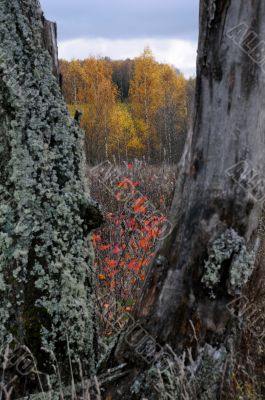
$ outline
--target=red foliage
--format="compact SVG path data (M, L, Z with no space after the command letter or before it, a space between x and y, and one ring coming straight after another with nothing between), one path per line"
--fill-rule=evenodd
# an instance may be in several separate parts
M137 281L142 282L145 277L145 271L150 262L154 252L155 243L159 236L164 217L156 215L147 216L148 203L148 199L139 192L136 198L132 197L127 204L126 210L124 208L119 208L118 213L106 213L106 224L100 229L100 233L93 233L92 238L96 255L96 263L98 267L98 274L99 284L112 289L117 287L122 299L132 290ZM116 184L119 190L116 194L116 199L120 201L135 193L134 188L139 185L139 182L132 182L129 178L125 178Z
M105 305L117 304L108 311L108 319L115 321L121 311L130 311L139 295L145 278L147 268L150 264L151 260L154 255L155 248L163 227L172 197L175 183L175 177L173 169L157 169L153 167L134 164L126 164L124 169L117 167L117 175L112 169L110 181L102 183L97 178L92 176L92 195L106 210L105 217L106 223L98 230L92 234L93 243L96 257L95 266L98 280L97 285L97 292L100 300L103 296ZM109 331L103 320L102 331Z

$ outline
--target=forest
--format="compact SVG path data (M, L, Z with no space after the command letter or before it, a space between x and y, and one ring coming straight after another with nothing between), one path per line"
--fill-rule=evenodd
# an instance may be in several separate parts
M265 3L261 0L242 2L235 0L200 0L196 77L188 77L177 66L165 61L147 45L136 57L82 56L70 60L58 55L64 46L57 36L61 26L46 19L39 0L0 0L0 400L265 400L265 262L265 183L264 140L265 104ZM176 25L186 18L184 14L176 15ZM79 1L78 12L85 13L86 6ZM102 8L101 20L107 25L106 11ZM69 4L57 6L62 15ZM143 11L144 7L137 9L137 19Z
M72 117L77 109L82 112L81 127L86 131L86 148L88 163L94 165L105 160L111 160L119 163L136 159L144 159L150 164L175 164L179 161L184 144L194 91L194 79L186 80L183 75L171 65L158 63L149 48L146 48L142 54L134 60L114 61L105 58L89 58L82 61L77 60L68 62L64 60L60 60L60 68L62 76L62 90Z

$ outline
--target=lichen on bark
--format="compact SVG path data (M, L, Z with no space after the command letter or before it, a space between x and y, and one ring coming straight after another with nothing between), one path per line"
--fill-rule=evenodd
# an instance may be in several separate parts
M231 229L227 229L224 233L210 244L208 252L208 259L205 263L204 268L204 274L202 278L202 281L211 292L211 297L215 297L214 292L214 288L219 284L224 273L224 269L225 263L228 263L229 270L226 284L228 293L231 295L235 295L239 294L248 281L254 269L255 257L255 251L248 251L246 245L245 239L239 236L235 230Z
M101 222L101 214L91 199L85 184L83 147L83 133L69 116L57 80L52 72L52 60L43 43L44 18L38 0L2 0L0 4L0 162L1 169L0 184L0 345L4 346L6 340L11 335L29 347L40 364L40 369L50 369L54 355L60 365L69 360L68 350L73 363L80 359L87 373L95 370L95 320L93 304L94 279L92 266L93 252L89 242L89 232Z

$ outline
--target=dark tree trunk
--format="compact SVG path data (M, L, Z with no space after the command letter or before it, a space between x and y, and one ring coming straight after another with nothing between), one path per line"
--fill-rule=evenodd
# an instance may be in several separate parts
M59 74L60 76L59 67L58 53L57 40L57 27L56 23L46 20L44 16L43 17L43 47L48 50L49 53L52 59L53 69L53 73L55 77L59 80Z
M176 372L161 377L148 363L144 363L140 348L147 350L144 340L140 346L137 338L145 336L139 327L123 334L109 364L126 363L127 376L110 388L108 394L115 399L187 399L220 399L221 387L229 377L230 357L236 347L237 337L236 321L232 316L227 305L241 294L252 272L258 243L257 230L262 208L263 177L265 172L264 151L264 128L265 93L264 76L261 65L262 51L250 53L265 37L265 3L261 0L248 1L228 0L200 0L200 32L197 65L197 78L193 125L188 135L182 159L179 166L179 175L170 216L173 230L161 244L149 270L142 295L135 312L134 317L152 338L170 354L170 347L178 357L175 364L179 366ZM256 33L255 41L245 43L242 39L248 37L252 28ZM134 345L128 346L128 336ZM241 30L237 28L241 23L245 24Z
M89 238L90 231L101 223L101 214L91 199L85 183L84 166L84 134L69 116L58 85L58 62L55 25L45 20L37 0L0 0L0 7L0 236L0 346L2 355L9 350L9 355L26 345L36 358L38 371L55 375L55 369L60 368L62 381L70 382L71 367L74 375L82 363L84 376L95 370L96 356L96 344L94 306L93 302L94 284L92 265L93 253ZM36 384L36 376L31 383L32 374L23 377L18 372L13 393L16 399ZM4 370L1 362L1 386L6 385L5 390L10 391L12 370Z

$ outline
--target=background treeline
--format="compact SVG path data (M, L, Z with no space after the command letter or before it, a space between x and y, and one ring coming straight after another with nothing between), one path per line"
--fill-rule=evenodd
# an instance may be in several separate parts
M170 65L158 63L155 59L150 49L146 48L141 56L133 60L115 61L105 58L89 58L82 61L77 60L69 62L64 60L59 61L63 79L62 84L63 92L72 115L77 109L83 112L81 124L86 133L86 151L89 164L94 164L107 159L113 159L117 162L143 158L150 163L159 163L163 162L171 164L178 161L181 154L185 138L191 107L194 84L194 79L186 80L180 72Z

